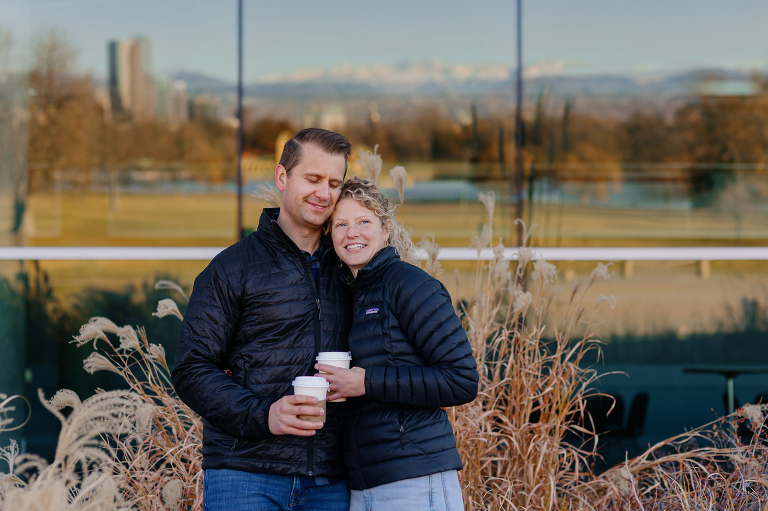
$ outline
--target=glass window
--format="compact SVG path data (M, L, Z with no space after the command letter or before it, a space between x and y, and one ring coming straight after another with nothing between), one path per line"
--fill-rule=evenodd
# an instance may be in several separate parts
M267 201L252 194L274 185L274 170L284 142L302 127L317 126L344 132L354 145L348 174L365 176L359 151L377 151L383 159L380 182L396 203L401 200L388 170L402 164L409 174L397 215L418 241L429 234L444 247L468 247L488 220L479 193L495 192L492 244L517 245L521 231L514 221L519 212L528 225L532 247L607 247L766 246L768 242L768 38L762 25L768 16L768 2L743 0L735 7L705 0L618 2L610 0L522 2L522 131L517 131L516 3L502 0L353 2L243 2L243 144L238 155L238 3L204 0L3 0L0 4L0 246L226 246L255 227ZM600 293L616 295L616 310L601 308L595 315L609 365L657 364L674 373L697 361L747 363L759 356L766 329L766 261L616 262L614 279ZM67 343L82 322L102 312L140 324L156 278L177 278L187 289L206 261L0 261L0 351L0 392L52 392L68 385L85 392L91 384L70 375L80 371L80 357ZM457 300L470 298L477 262L444 262L443 281ZM564 290L591 269L587 263L557 261ZM50 452L54 425L26 431L32 450ZM715 374L709 381L668 379L678 389L709 384L706 400L719 402L721 382ZM238 210L237 164L243 176L243 210ZM759 391L756 384L740 392L742 403ZM173 332L164 331L167 352L172 352Z

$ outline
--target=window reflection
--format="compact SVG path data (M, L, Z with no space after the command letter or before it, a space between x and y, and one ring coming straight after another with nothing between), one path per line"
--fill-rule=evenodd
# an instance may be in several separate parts
M0 245L226 246L236 239L235 4L201 0L180 2L7 0L0 7ZM526 2L526 62L524 87L523 214L534 246L735 246L768 244L768 78L753 54L767 45L761 30L741 29L740 51L726 55L731 38L711 35L766 18L764 5L716 15L705 5L692 12L664 4L667 16L657 17L660 1L626 7L607 1L590 6L569 2L559 11ZM317 2L246 3L244 133L245 229L253 229L266 202L250 195L273 180L276 157L287 137L308 124L345 132L355 146L349 175L362 174L357 151L377 149L384 159L383 186L398 197L387 170L401 164L409 171L404 204L398 213L417 240L431 233L440 245L466 247L488 219L478 193L495 191L494 230L507 246L516 243L514 115L513 14L507 2L478 2L471 8L427 2L393 6L393 14L361 6L329 18ZM678 263L629 262L615 267L617 310L596 312L611 363L681 363L695 358L746 362L764 349L755 343L765 331L765 262L712 262ZM157 276L176 277L187 287L205 263L74 262L0 263L0 353L0 393L71 387L86 392L88 384L64 370L81 364L66 342L89 316L104 314L118 321L145 323L143 305ZM557 262L564 289L589 270L577 263ZM469 288L454 282L448 263L444 282L457 299L467 299ZM624 37L611 26L626 26L630 19L644 30L641 38ZM49 430L28 435L44 453L52 434ZM460 263L457 269L469 283L476 263ZM652 47L659 61L640 61L645 46ZM691 41L690 47L668 42L671 33ZM174 333L164 332L169 352ZM291 27L291 38L274 31ZM430 32L432 24L451 38ZM727 350L735 342L744 350Z
M42 0L33 3L13 2L8 19L23 19L23 24L3 26L5 151L3 159L17 162L3 171L3 244L227 244L234 239L236 150L235 87L236 46L234 36L235 8L205 1L156 5L133 6L128 2L73 1L56 3ZM665 68L666 55L657 54L659 71L635 72L630 66L601 63L602 50L585 39L581 47L539 39L556 25L571 30L559 14L547 13L546 23L534 4L524 28L533 40L526 47L531 56L549 46L568 57L578 48L592 68L579 70L569 58L526 62L524 89L524 216L541 246L708 244L761 244L766 236L765 208L766 84L758 69L713 54L711 65L696 63L697 48L684 49L677 67ZM450 63L425 39L408 41L410 51L427 56L397 62L401 47L392 42L389 58L363 40L358 43L374 55L367 61L331 46L318 65L307 64L305 53L295 54L296 64L275 65L276 56L253 44L275 30L266 20L275 12L246 5L246 27L259 27L245 47L246 72L243 167L246 195L270 182L280 141L306 124L344 131L359 150L378 146L387 166L404 165L409 172L408 211L417 238L431 232L442 245L461 245L483 225L482 209L467 205L481 191L494 190L504 204L515 200L514 97L511 53L496 63L468 57ZM486 20L488 39L510 32L482 14L448 9L440 17ZM511 219L517 209L499 207L501 233L508 244L516 241ZM244 223L253 228L264 202L247 197ZM174 11L185 23L162 27L155 20ZM607 34L601 15L592 16L595 34ZM452 222L435 222L448 210L458 212ZM613 22L623 23L625 13L613 5ZM687 13L676 7L669 15L683 21ZM314 36L309 27L291 45ZM23 4L29 16L11 16ZM205 40L220 58L204 52ZM10 47L19 55L9 68ZM382 184L394 188L385 171ZM658 44L668 31L660 25ZM714 14L702 7L701 19ZM580 20L587 12L571 12ZM351 173L361 172L353 161ZM349 21L362 13L348 13Z

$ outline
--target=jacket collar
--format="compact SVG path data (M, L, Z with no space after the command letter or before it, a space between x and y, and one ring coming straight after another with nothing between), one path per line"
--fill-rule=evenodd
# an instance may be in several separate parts
M347 282L351 283L353 282L358 285L367 285L371 282L381 277L389 263L394 260L400 260L399 256L395 248L391 246L387 246L377 252L369 263L363 268L358 271L357 278L353 278L351 272L348 268L345 273Z
M278 217L280 212L280 208L264 208L260 217L257 232L258 235L263 238L266 242L283 246L287 248L292 248L300 253L301 251L293 241L282 229L277 222ZM332 242L329 236L325 235L321 235L320 244L323 250L324 257L329 251L333 252Z

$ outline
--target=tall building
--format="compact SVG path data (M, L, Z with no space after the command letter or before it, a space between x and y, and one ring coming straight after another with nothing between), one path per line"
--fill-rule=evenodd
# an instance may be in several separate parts
M145 37L112 41L108 42L108 81L112 114L114 120L131 120L137 122L144 122L155 118L155 88L152 74L151 51L149 42Z

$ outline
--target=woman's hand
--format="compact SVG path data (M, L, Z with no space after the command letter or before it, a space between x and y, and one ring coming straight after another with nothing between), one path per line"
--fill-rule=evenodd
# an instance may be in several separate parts
M333 401L342 398L353 397L365 395L365 369L357 367L346 369L319 363L314 366L317 370L323 372L319 376L326 378L330 385L330 392L327 398L328 401Z

